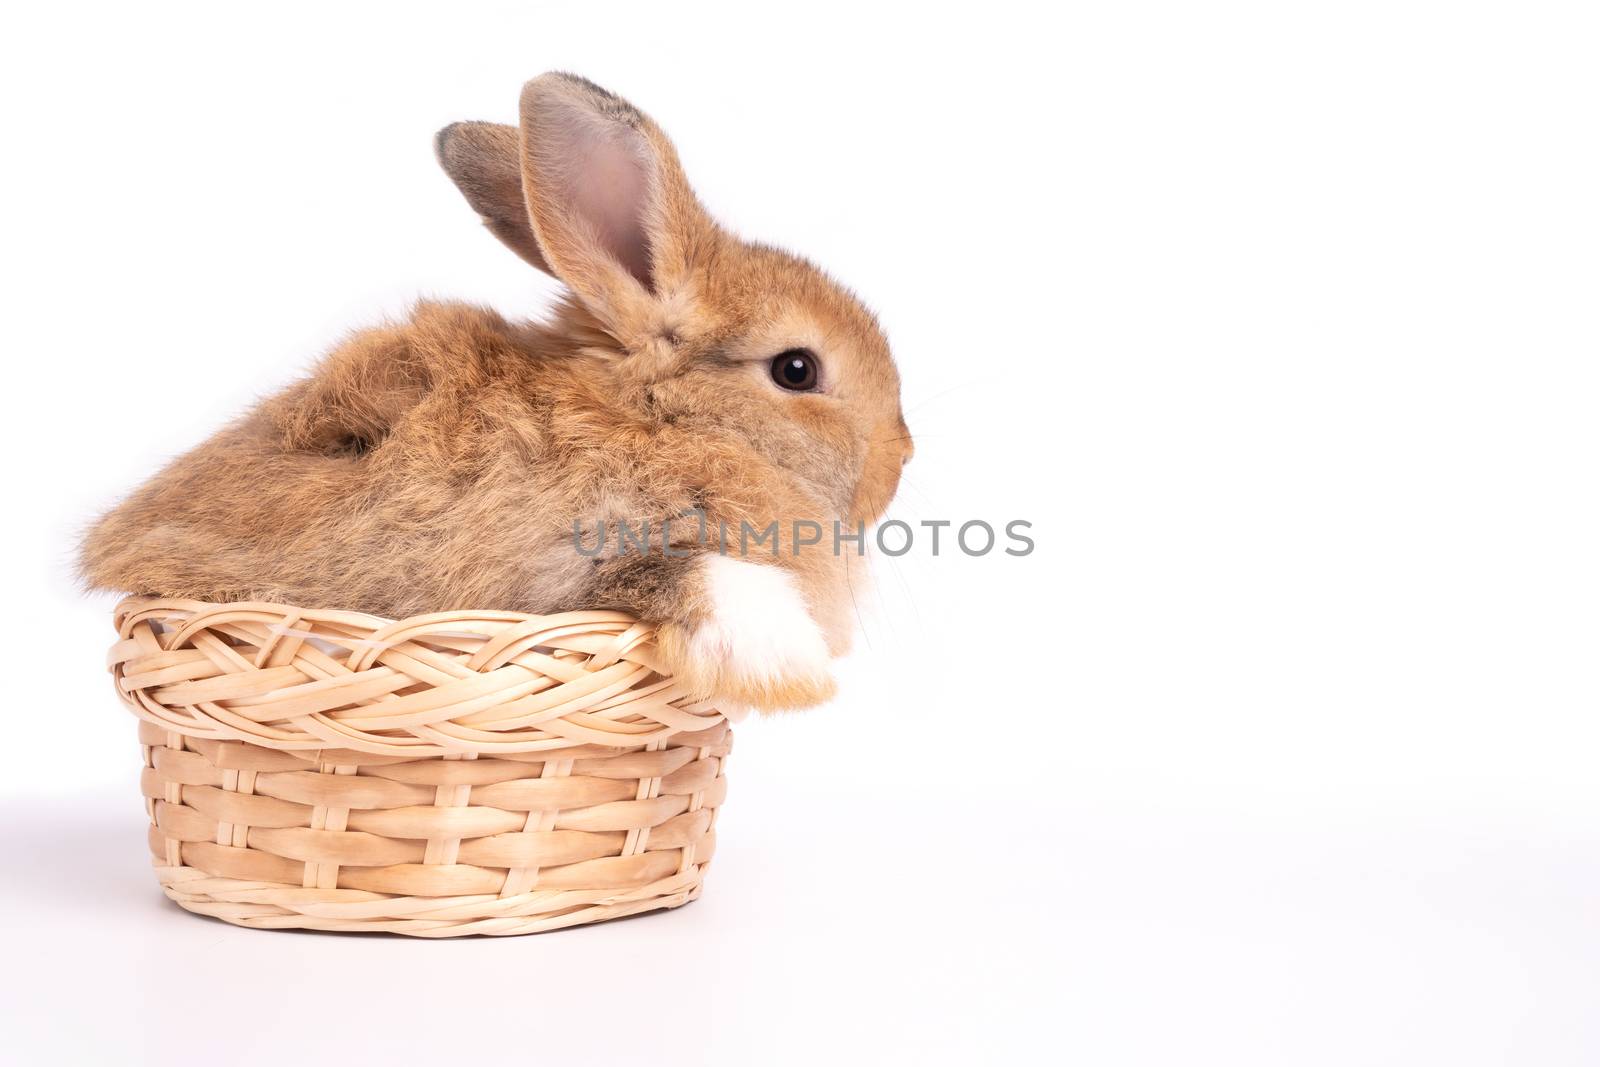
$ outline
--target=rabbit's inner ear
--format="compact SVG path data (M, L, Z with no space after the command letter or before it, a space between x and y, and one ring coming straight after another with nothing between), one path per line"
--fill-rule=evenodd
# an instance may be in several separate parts
M623 125L597 129L595 123L579 121L567 152L568 164L561 172L562 187L554 191L580 223L588 227L604 252L616 260L647 289L652 288L650 243L644 217L649 190L647 148L637 132Z
M671 250L681 226L667 209L672 202L691 201L669 143L648 118L620 98L579 77L548 73L525 85L521 105L521 152L524 195L538 241L554 271L604 320L614 321L642 295L657 295L674 277L662 277L664 250L671 275L678 270Z
M534 99L524 118L524 193L541 238L557 271L569 282L598 268L619 266L648 290L652 288L651 246L646 219L654 158L645 136L622 116L595 108L581 88L571 96L563 85Z

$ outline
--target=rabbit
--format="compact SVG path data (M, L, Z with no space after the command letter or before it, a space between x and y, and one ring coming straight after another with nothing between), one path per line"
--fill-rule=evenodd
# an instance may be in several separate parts
M510 322L491 310L459 303L419 302L408 321L358 332L323 358L309 376L268 399L158 474L94 524L81 545L80 570L90 588L213 601L256 600L348 609L392 618L458 608L541 613L601 607L622 609L656 625L660 658L695 693L733 707L766 711L814 706L835 694L829 661L850 645L853 543L832 544L835 520L849 533L884 513L914 447L901 410L899 376L883 331L862 303L813 265L784 251L739 239L710 219L685 178L674 147L653 121L619 97L578 76L550 72L523 86L519 127L463 121L437 134L437 159L490 231L529 264L563 282L567 290L543 321ZM580 552L602 523L674 520L671 550ZM761 532L776 521L776 540L741 544L741 524ZM809 547L794 522L813 521L831 534Z

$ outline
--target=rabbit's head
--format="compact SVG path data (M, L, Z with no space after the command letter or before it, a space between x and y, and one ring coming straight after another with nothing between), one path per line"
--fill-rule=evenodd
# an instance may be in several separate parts
M882 515L913 447L899 404L899 378L886 341L875 319L853 296L812 264L786 252L737 238L708 217L682 172L674 147L653 121L625 101L581 78L549 73L528 83L522 92L519 127L473 122L453 124L439 133L435 147L442 165L492 232L526 261L563 281L573 294L558 311L580 351L609 376L617 399L659 420L739 439L765 460L798 476L843 519L870 522Z

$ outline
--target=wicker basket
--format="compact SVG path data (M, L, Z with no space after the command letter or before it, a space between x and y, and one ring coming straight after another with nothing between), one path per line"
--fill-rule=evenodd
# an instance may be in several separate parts
M713 816L722 799L731 734L724 714L692 700L654 662L653 629L623 614L596 610L552 615L458 611L392 621L352 612L307 610L263 603L224 604L132 598L118 605L110 667L122 697L139 717L151 846L158 876L168 896L184 908L244 926L445 936L531 933L677 906L697 897L714 845Z

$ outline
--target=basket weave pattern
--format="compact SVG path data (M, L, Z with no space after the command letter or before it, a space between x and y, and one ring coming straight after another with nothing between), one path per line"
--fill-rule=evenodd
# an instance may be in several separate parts
M245 926L381 931L427 936L530 933L676 906L696 897L715 843L714 814L724 795L731 734L723 714L688 697L654 662L653 629L621 613L592 611L540 616L501 612L448 612L394 622L350 612L133 598L117 607L118 640L108 657L118 690L139 717L152 854L164 891L182 907Z

